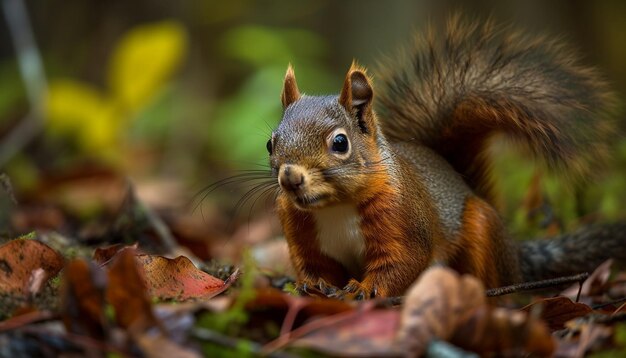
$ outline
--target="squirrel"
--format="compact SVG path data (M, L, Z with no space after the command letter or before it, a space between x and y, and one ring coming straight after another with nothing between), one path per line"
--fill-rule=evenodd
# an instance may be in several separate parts
M489 21L482 24L463 21L457 16L448 21L444 31L429 31L427 36L418 37L413 49L378 74L383 89L374 91L373 81L364 68L352 62L339 95L313 96L300 94L291 63L287 70L281 95L283 117L267 144L271 170L280 188L275 205L286 238L299 287L344 287L345 291L364 297L401 295L429 265L446 265L462 273L475 275L491 288L523 281L591 270L611 255L626 259L626 225L594 227L552 240L540 240L518 243L510 238L494 205L487 150L494 134L503 134L522 144L554 170L578 178L588 178L609 152L607 143L615 101L612 92L594 69L582 66L576 56L557 40L527 37L513 31L501 29ZM380 107L374 111L375 97Z

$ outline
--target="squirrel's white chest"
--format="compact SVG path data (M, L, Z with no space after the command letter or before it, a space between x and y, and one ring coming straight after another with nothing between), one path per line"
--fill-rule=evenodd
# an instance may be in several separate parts
M365 244L360 227L360 217L356 208L352 205L340 205L318 210L314 214L317 232L317 238L322 252L339 262L347 268L349 273L354 277L358 277L362 274L365 251Z

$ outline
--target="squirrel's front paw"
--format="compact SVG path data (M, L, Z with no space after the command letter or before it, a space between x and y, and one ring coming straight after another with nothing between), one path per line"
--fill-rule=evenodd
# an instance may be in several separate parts
M352 278L344 288L345 293L344 298L349 298L355 300L362 300L367 299L374 298L379 295L377 288L373 285L369 285L358 281Z
M321 279L315 281L311 279L305 279L303 280L299 280L296 284L296 289L300 295L317 296L332 297L337 295L340 290L336 287L327 283L325 280Z

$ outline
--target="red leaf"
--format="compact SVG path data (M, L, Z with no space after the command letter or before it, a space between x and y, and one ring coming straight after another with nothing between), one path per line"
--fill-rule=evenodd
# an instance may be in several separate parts
M144 279L150 295L162 299L184 300L195 298L209 299L226 290L236 278L239 273L233 274L228 280L223 281L208 274L196 268L190 260L184 256L180 256L174 259L169 259L161 256L149 255L137 255L135 260L143 266L144 272Z

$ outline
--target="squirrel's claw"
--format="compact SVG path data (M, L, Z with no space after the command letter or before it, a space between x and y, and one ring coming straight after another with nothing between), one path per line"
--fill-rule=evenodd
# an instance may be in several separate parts
M308 283L306 282L297 282L295 287L298 294L302 295L306 295L309 293L308 290Z
M376 287L370 287L352 278L343 290L346 293L343 295L343 299L362 300L374 298L378 295L378 291Z
M329 284L325 281L321 279L320 279L316 285L315 287L322 293L328 297L336 295L339 290L338 288L334 286Z
M340 289L328 283L324 279L320 279L315 283L309 280L304 280L300 281L296 284L296 288L297 292L301 295L312 296L336 297Z

